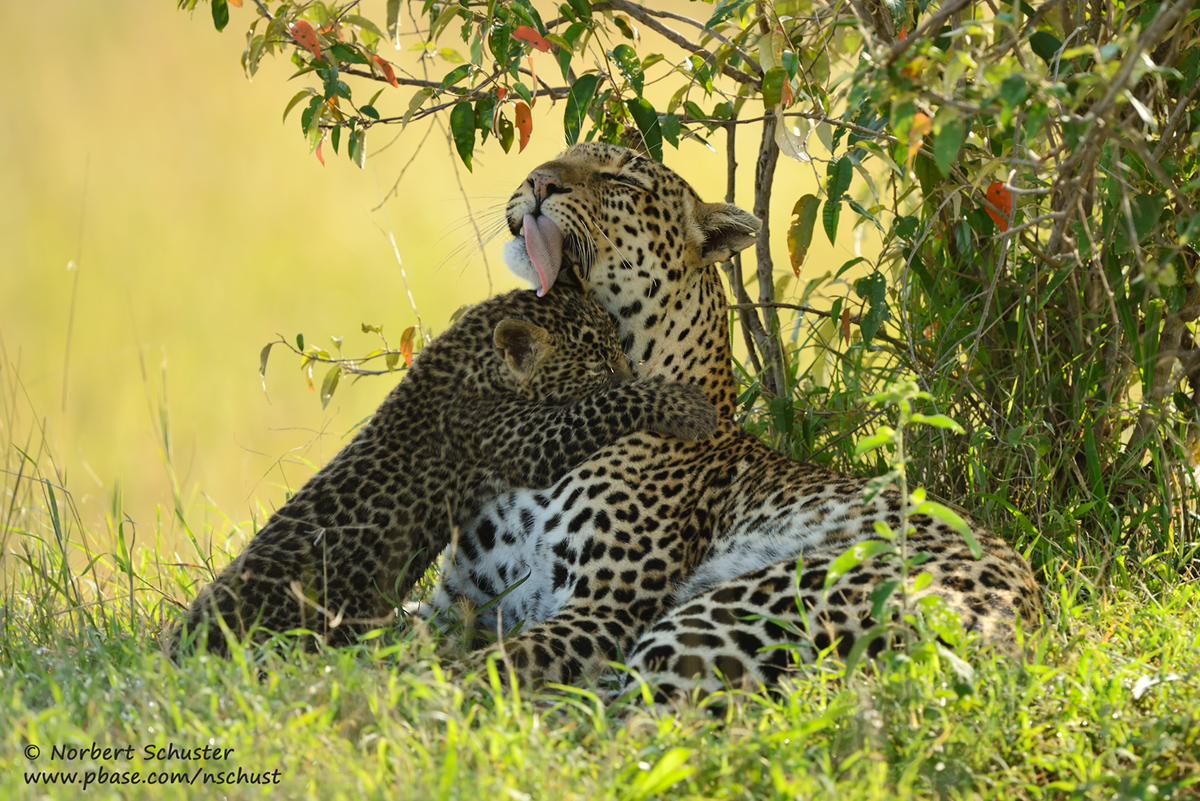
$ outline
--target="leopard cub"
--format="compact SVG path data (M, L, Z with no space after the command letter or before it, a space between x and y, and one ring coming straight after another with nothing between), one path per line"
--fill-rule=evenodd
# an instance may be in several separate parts
M238 556L195 599L183 619L168 635L167 652L176 654L202 642L209 652L228 654L228 638L264 640L272 632L305 629L304 646L346 644L366 630L388 623L419 577L451 539L452 530L475 517L483 505L511 487L548 487L594 452L634 430L691 440L711 438L719 424L716 411L699 387L655 378L633 380L619 343L613 319L583 289L565 284L541 300L531 291L510 292L474 306L416 357L406 374L359 433L272 516Z

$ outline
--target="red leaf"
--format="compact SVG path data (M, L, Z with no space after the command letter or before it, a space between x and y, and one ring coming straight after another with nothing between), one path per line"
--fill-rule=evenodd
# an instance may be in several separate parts
M519 152L524 150L530 139L532 128L532 120L530 107L522 102L518 102L515 108L515 124L519 134Z
M924 137L932 131L932 122L928 115L918 112L913 115L909 132L908 143L908 158L910 162L913 159L920 148Z
M415 331L415 327L410 326L403 333L401 338L400 349L401 354L404 359L406 366L410 366L413 358L413 342Z
M1011 191L1004 188L1003 182L997 181L990 184L986 193L986 197L991 206L985 206L985 210L1002 232L1006 232L1009 227L1009 218L1012 212L1013 204L1013 196Z
M512 34L512 38L525 41L529 43L541 52L548 52L550 48L550 42L543 37L535 30L528 26L518 26Z
M296 43L308 50L319 60L321 57L321 49L315 32L310 24L303 20L297 20L290 25L291 34Z
M325 164L322 153L322 148L325 140L325 136L322 136L315 151L315 154L322 166L325 166Z
M503 86L499 86L495 88L495 93L498 100L503 100L507 93L507 88Z
M398 83L395 76L394 70L391 64L380 56L376 55L374 59L381 70L385 78L394 88L398 88Z

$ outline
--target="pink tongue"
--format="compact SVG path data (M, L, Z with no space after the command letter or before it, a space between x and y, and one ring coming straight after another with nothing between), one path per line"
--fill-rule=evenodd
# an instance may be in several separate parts
M523 229L527 252L534 267L542 281L537 293L539 297L544 296L555 281L561 265L563 235L558 226L546 216L535 217L531 214L525 214L523 222Z

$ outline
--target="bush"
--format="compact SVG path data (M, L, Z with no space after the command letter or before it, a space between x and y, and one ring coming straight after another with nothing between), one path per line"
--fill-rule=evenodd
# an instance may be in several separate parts
M253 4L243 66L250 76L266 54L286 53L313 82L288 104L317 156L342 152L361 167L374 128L444 114L460 157L469 170L477 147L522 148L533 134L529 108L538 96L563 100L566 142L596 139L624 143L661 160L664 148L692 138L727 148L731 197L736 170L731 143L747 126L760 137L753 210L766 221L771 202L794 204L788 243L792 269L775 270L765 225L752 272L738 258L726 266L746 356L743 407L747 425L794 456L863 471L852 455L868 416L857 400L914 375L932 410L963 422L965 436L924 429L907 444L915 479L947 497L962 498L992 523L1011 526L1043 566L1086 565L1096 578L1137 568L1139 576L1169 578L1194 568L1197 549L1195 451L1199 446L1200 352L1192 337L1200 306L1195 242L1199 239L1200 53L1194 2L992 4L970 0L836 3L723 1L694 5L694 18L623 0L563 2L546 21L528 0L408 3L407 13L421 22L419 47L440 58L447 72L433 81L400 74L378 51L397 36L401 2L388 0L385 19L369 20L356 3ZM804 259L814 235L836 240L843 211L879 238L878 256L816 271ZM779 154L810 164L823 180L817 195L775 199L772 181ZM534 48L556 57L559 74L532 74ZM395 105L378 84L416 88L410 100ZM787 304L776 296L804 267L810 272ZM218 30L231 19L227 0L211 0ZM665 36L667 52L650 52L639 31ZM353 365L314 352L305 357L333 363L332 377ZM850 269L861 275L846 293L836 281ZM877 473L888 471L887 450L877 452Z

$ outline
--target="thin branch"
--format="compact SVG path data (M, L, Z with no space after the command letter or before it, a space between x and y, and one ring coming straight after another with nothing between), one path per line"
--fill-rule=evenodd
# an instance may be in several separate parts
M608 0L608 2L597 3L591 8L602 11L606 10L623 11L679 47L694 54L702 56L706 62L710 62L715 58L714 54L655 19L645 7L623 0ZM723 74L740 83L756 87L761 86L761 80L742 71L725 64L722 69Z
M959 11L972 0L952 0L952 1L927 18L918 28L904 38L899 40L892 45L883 62L884 67L889 67L914 44L930 35L934 31L940 31L942 23L948 18Z
M832 312L801 304L773 301L769 302L730 304L729 308L738 311L763 308L786 309L813 315L824 318L833 318ZM901 351L906 351L910 348L908 343L879 331L877 331L874 338L887 342ZM849 322L860 326L862 314L849 316ZM927 359L921 359L927 366L931 366Z

